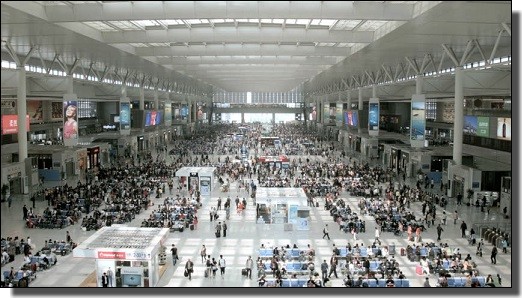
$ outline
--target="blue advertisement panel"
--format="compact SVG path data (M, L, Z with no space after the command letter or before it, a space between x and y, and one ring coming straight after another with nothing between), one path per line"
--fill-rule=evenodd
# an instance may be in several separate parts
M341 123L342 123L343 119L343 116L342 103L337 103L336 108L335 117L336 115L336 122Z
M78 143L79 132L78 119L78 106L75 94L64 94L63 109L63 141L65 146L76 146Z
M352 114L351 111L345 111L344 114L344 124L347 126L349 126L351 121Z
M423 102L413 102L412 100L412 118L411 135L411 139L414 140L424 140L425 126L425 103Z
M170 101L166 101L165 103L164 114L164 122L166 126L170 126L172 123L172 104Z
M368 110L368 130L371 131L378 131L379 129L379 103L377 102L370 102Z
M352 113L352 121L351 126L356 127L358 127L359 124L358 119L358 111L356 110L351 111Z
M478 118L475 116L464 116L463 127L463 133L466 134L475 135L477 134L478 126Z
M188 105L187 104L183 104L182 103L180 112L181 118L181 120L186 120L188 119L189 109Z
M130 102L120 102L120 130L130 130L131 126L131 119L130 114L131 116L130 107Z

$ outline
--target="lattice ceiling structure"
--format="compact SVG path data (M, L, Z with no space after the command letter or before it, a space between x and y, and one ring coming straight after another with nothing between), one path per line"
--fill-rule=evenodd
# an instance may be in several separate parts
M489 53L495 48L497 54L511 54L511 36L506 34L499 37L499 32L503 27L511 33L511 1L378 1L106 1L32 1L28 2L2 1L2 40L9 43L14 51L23 56L36 46L41 58L48 61L59 55L64 63L70 65L80 58L82 65L94 65L101 69L110 67L144 73L163 80L182 81L197 88L213 87L228 91L288 91L306 83L308 90L318 90L323 85L373 73L374 80L383 68L395 68L407 58L422 60L428 53L434 69L437 63L451 65L451 59L444 57L443 44L449 45L458 58L466 53L469 40L476 40L482 50ZM469 53L468 59L480 58L480 50Z

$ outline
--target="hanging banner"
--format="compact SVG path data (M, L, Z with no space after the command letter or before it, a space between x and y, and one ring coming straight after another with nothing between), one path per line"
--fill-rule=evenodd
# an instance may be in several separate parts
M78 107L76 99L77 99L76 94L65 94L63 98L64 98L63 105L63 141L65 146L76 146L78 143L79 134L78 117Z
M368 132L370 136L378 136L379 132L379 113L380 115L379 99L377 98L370 98L369 103L369 109L368 128Z
M129 98L121 98L120 101L120 134L125 135L130 135L131 123L131 119L130 115L131 115L130 103Z
M171 126L172 124L172 103L169 99L168 101L165 101L164 116L164 122L165 126Z
M13 115L2 115L2 133L3 135L12 134L17 134L18 132L18 115L11 114ZM26 130L29 131L30 129L30 119L29 115L26 115Z
M413 95L411 103L411 114L410 137L410 141L411 147L424 147L426 121L425 116L425 95Z

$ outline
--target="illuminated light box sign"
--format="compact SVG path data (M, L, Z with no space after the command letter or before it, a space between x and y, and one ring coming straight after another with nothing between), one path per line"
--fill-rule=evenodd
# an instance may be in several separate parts
M18 133L18 116L16 115L2 115L2 134L6 135L7 134L14 134ZM30 129L30 120L29 115L26 115L26 126L28 132Z
M109 259L130 260L145 260L150 259L151 254L146 252L140 251L124 252L118 251L98 251L97 254L97 258L100 259Z
M369 105L368 128L368 132L370 136L378 136L379 130L379 120L380 118L379 113L380 115L379 99L377 98L370 98Z

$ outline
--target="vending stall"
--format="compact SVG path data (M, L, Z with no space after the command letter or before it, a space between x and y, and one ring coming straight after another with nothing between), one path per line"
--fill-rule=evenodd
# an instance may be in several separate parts
M110 227L103 227L73 250L73 257L94 259L96 263L96 283L98 287L102 287L101 280L104 273L109 277L109 287L155 287L166 269L164 261L165 242L169 233L169 228L139 228L114 225Z
M183 167L177 171L175 175L177 177L179 177L181 185L183 185L184 190L196 189L200 191L202 196L210 196L212 191L213 180L215 169L214 167Z
M258 187L256 193L256 216L258 224L284 224L286 230L290 230L294 229L299 230L310 230L310 207L307 206L307 196L302 188L276 188Z

